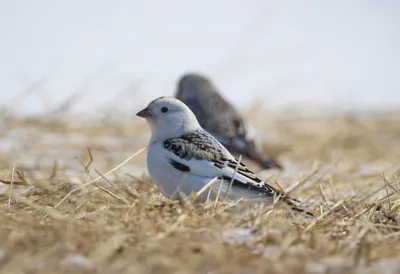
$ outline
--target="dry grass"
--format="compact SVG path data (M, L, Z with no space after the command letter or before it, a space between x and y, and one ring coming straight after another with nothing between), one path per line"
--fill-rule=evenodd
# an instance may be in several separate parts
M400 154L400 130L399 113L344 115L326 117L301 115L301 113L268 113L265 120L258 114L253 120L265 137L267 151L281 159L286 168L285 172L271 171L260 171L259 176L288 190L291 185L299 184L290 194L297 196L318 213L318 219L306 219L280 208L259 208L255 206L234 207L220 203L196 207L189 203L179 203L165 200L152 185L145 171L145 152L140 153L125 164L115 168L146 145L149 133L143 121L129 117L114 117L103 119L70 116L59 119L40 117L21 118L10 116L5 120L0 133L0 202L0 270L4 273L298 273L381 273L384 269L390 273L400 273L400 198L398 174Z

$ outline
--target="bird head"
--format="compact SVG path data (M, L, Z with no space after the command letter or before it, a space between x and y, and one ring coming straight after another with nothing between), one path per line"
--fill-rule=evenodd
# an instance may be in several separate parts
M186 133L201 128L194 114L184 103L177 99L172 97L161 97L150 102L148 106L136 114L138 116L146 119L150 127L152 134L152 138L153 140L173 138L180 136Z
M194 73L189 73L182 76L179 80L177 86L176 97L182 100L182 101L189 100L194 97L200 96L198 94L210 93L214 93L215 88L211 82L208 78L200 74Z

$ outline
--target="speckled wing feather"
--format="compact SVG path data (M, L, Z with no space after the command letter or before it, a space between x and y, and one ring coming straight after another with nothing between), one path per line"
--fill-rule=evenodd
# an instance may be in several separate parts
M212 165L215 172L211 175L229 182L233 179L233 183L238 187L244 187L249 189L258 191L267 195L272 196L276 195L283 197L284 194L261 180L250 170L242 163L230 155L228 151L215 140L208 132L201 130L197 130L175 138L168 139L163 142L164 148L172 153L177 157L173 160L181 165L185 165L190 172L200 175L205 176L205 174L198 174L202 172L194 169L193 160L204 161ZM237 169L235 176L234 177L235 169Z
M218 92L214 85L206 78L200 75L194 74L189 74L182 77L179 82L176 97L185 103L195 114L201 126L209 132L216 138L230 151L236 154L240 154L256 161L264 168L281 167L277 162L266 156L262 150L258 136L251 131L251 126L247 124L243 118Z
M203 130L197 130L175 138L166 139L163 143L163 147L168 151L175 156L175 159L170 158L171 165L178 170L184 172L189 172L195 175L216 177L220 179L225 183L232 183L232 187L239 188L243 188L253 193L257 193L258 197L273 197L286 203L291 209L308 217L315 217L313 214L301 208L296 204L300 201L290 197L259 179L256 175L243 164L236 159L212 136L207 132ZM210 172L212 170L215 172Z

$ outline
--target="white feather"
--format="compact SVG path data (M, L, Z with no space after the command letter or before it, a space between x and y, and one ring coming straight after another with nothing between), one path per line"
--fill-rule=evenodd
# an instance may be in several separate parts
M188 196L201 190L215 178L220 178L211 186L212 190L211 195L206 191L198 197L197 201L204 201L208 198L215 200L219 191L219 198L240 199L269 203L278 196L294 210L302 213L309 217L314 215L296 206L295 201L261 180L242 163L238 163L226 148L200 126L193 112L182 102L172 97L160 97L152 102L136 115L146 118L152 133L149 143L147 158L148 171L154 183L158 186L165 196L175 199L182 199L181 193Z
M149 124L152 132L148 150L147 159L148 171L154 182L166 196L173 198L179 198L179 192L189 195L200 190L214 178L221 178L218 182L213 185L215 194L221 184L221 193L225 194L227 191L227 197L233 199L245 197L254 199L262 196L264 200L272 200L273 196L273 188L269 186L260 180L251 172L244 165L240 166L241 172L235 172L237 162L235 158L213 137L202 129L194 115L188 107L178 100L170 97L163 97L152 101L145 110L147 116L145 117ZM180 137L191 132L198 145L209 144L209 151L204 150L205 156L200 159L193 157L182 157L169 149L165 149L165 141ZM188 169L190 171L183 171L171 164L171 161L178 165L183 165L184 169ZM214 158L207 154L209 152L218 152L218 159ZM230 187L231 178L235 178L235 185ZM267 189L262 189L262 186L267 186ZM215 198L215 195L211 195L211 199ZM181 148L186 148L183 144ZM181 144L179 142L173 145ZM191 143L185 143L187 146Z

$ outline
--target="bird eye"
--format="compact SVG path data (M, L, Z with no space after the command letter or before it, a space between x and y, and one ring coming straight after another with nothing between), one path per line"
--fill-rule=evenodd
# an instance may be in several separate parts
M167 107L163 107L161 110L162 113L166 113L168 110L168 108Z

